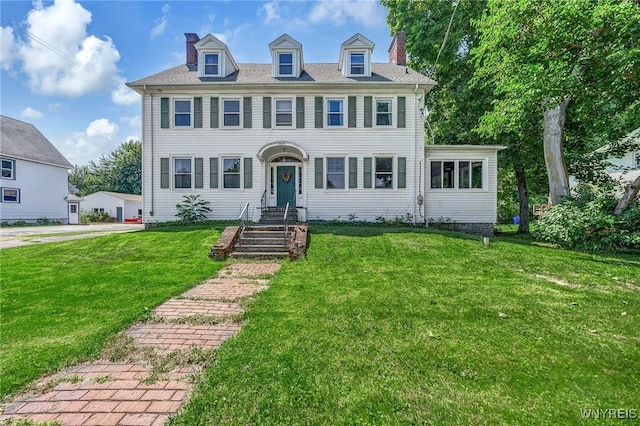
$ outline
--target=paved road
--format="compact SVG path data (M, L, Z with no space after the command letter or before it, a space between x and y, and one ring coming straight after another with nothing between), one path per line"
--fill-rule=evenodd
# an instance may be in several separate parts
M80 225L33 226L23 227L4 227L0 228L0 249L15 247L34 244L63 241L101 236L116 233L132 232L144 229L144 225L136 224L108 223L110 224Z

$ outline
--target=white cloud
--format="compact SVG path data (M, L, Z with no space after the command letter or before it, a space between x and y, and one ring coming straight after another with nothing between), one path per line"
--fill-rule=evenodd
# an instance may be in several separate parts
M119 127L115 124L104 118L100 118L95 120L90 123L85 132L89 138L102 136L108 138L106 139L112 140L117 134Z
M154 24L155 24L150 33L150 37L152 40L163 34L165 30L168 21L170 6L166 3L162 8L162 17L155 20Z
M122 122L133 128L140 128L141 126L141 119L139 115L135 115L137 116L129 117L121 117L120 120Z
M369 27L385 25L385 12L383 7L377 1L369 0L322 0L315 5L309 14L308 18L311 23L324 23L328 22L338 26L343 25L350 21L354 21Z
M55 103L49 104L49 109L51 109L53 111L59 111L63 106L63 104L59 102L57 102Z
M13 32L13 28L9 27L0 27L0 67L5 70L8 70L12 67L13 63L17 57L17 52L15 44Z
M24 118L35 119L39 119L43 117L43 115L41 112L34 109L30 107L28 107L21 111L20 116Z
M125 79L121 77L116 77L114 80L114 87L111 92L111 99L115 104L120 105L131 105L139 102L141 99L140 95L125 85Z
M265 17L265 23L267 24L274 20L281 18L277 11L278 5L277 1L273 1L271 2L265 3L260 10L264 12L266 16Z

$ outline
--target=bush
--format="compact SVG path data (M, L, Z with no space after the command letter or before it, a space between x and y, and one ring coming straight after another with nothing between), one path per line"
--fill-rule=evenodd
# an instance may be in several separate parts
M177 211L176 216L179 217L182 222L187 223L192 223L207 220L206 214L212 211L209 207L210 202L208 201L202 200L200 195L185 195L182 202L176 205Z
M106 222L111 221L108 213L102 212L81 212L81 223L85 223Z
M613 195L606 193L600 193L590 188L580 188L577 195L561 204L554 206L540 217L532 234L536 240L560 244L565 247L591 252L621 252L633 250L640 250L640 205L634 203L619 216L614 215L613 211L617 200Z

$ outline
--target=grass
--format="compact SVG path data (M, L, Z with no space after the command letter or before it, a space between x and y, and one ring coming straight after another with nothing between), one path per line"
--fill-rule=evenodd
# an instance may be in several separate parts
M224 265L207 259L208 251L218 238L223 226L211 228L170 228L9 249L0 251L2 286L1 302L0 393L2 397L12 394L43 374L97 355L108 338L137 320L146 317L153 308L172 296L178 295L202 280L215 274Z
M382 228L313 226L308 258L294 263L286 263L273 280L269 289L256 297L241 332L220 348L195 394L173 425L237 424L580 424L582 409L640 409L640 328L640 260L633 257L591 255L533 246L527 240L506 237L494 238L486 249L480 239L455 234Z

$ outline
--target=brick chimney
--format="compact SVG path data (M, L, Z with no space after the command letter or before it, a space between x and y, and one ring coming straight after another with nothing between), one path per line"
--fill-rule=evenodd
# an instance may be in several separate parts
M406 34L405 32L397 32L394 37L389 48L389 63L393 63L399 65L406 65L406 54L405 50Z
M195 69L197 65L197 51L194 45L200 40L199 36L195 33L185 33L186 41L186 64L191 70L191 68Z

